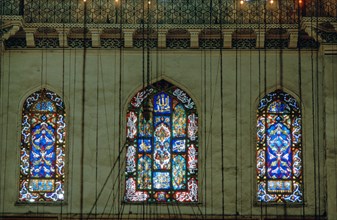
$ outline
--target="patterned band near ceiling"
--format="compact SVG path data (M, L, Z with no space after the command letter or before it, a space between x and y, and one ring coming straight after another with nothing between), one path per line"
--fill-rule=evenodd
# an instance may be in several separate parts
M145 88L136 94L132 99L130 103L127 115L127 138L126 171L125 202L171 203L192 202L198 202L198 179L197 177L198 167L197 163L198 159L198 119L195 105L191 98L182 90L163 80Z
M266 20L266 23L278 23L289 24L298 22L298 7L301 6L301 16L337 17L337 9L335 0L307 0L300 4L296 1L292 0L275 1L271 5L269 1L245 0L243 5L239 0L205 1L201 0L184 0L166 1L152 0L148 8L147 1L131 0L122 0L118 1L106 0L98 1L86 1L87 7L87 23L130 24L140 24L144 21L157 24L216 24L220 23L220 14L223 15L222 24L245 23L253 23L258 24ZM26 23L84 23L84 1L72 0L63 1L57 0L42 1L30 0L4 0L4 8L0 13L7 15L23 15ZM145 8L146 13L142 13ZM149 13L146 11L150 9Z
M280 90L268 94L260 101L257 112L257 176L257 198L258 202L273 203L303 203L302 186L302 147L301 138L302 140L301 111L298 102L290 95Z
M64 104L61 98L56 94L48 90L44 89L34 93L27 98L23 106L22 121L22 132L20 158L21 162L20 167L20 181L19 202L52 202L64 200L64 180L65 140L66 129Z

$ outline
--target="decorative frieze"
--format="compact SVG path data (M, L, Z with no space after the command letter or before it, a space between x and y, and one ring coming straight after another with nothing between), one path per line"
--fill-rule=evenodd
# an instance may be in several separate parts
M147 28L146 33L141 32L142 29L125 28L121 29L113 28L96 28L90 27L84 28L80 25L73 27L66 26L60 27L54 27L46 23L44 27L38 24L34 27L33 25L19 24L15 21L11 22L7 20L6 27L1 30L3 34L2 39L11 43L3 43L8 48L26 48L40 48L50 46L44 46L49 44L42 41L53 39L51 48L81 47L92 48L120 48L121 46L125 48L136 48L147 47L151 49L156 47L161 48L188 49L186 48L217 49L221 48L226 49L238 48L239 49L257 49L261 48L274 49L283 48L294 49L298 47L299 43L298 38L305 33L308 39L313 41L300 46L302 47L318 49L319 43L327 43L336 44L337 40L337 33L334 28L335 23L323 23L316 28L316 24L304 21L299 32L298 28L262 28L258 29L246 28L225 28L221 29L213 28L209 28L187 29L183 28L161 29L153 29ZM10 47L15 44L14 40L25 40L24 44L20 43L21 47Z

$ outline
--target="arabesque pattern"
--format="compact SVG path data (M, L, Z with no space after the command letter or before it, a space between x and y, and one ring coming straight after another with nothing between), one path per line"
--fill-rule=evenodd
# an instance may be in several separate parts
M279 89L277 91L267 94L260 102L257 112L257 149L256 156L257 164L256 168L257 174L257 201L267 203L303 203L302 184L302 146L301 141L302 137L301 110L299 105L293 97Z
M22 121L20 161L20 175L19 202L47 202L64 201L65 158L65 138L66 134L65 113L64 103L58 95L48 90L44 89L34 93L27 98L23 106Z
M145 88L136 94L132 99L128 109L126 129L127 133L126 174L125 202L171 203L188 202L197 202L198 200L198 130L198 118L195 105L191 98L182 90L163 80Z

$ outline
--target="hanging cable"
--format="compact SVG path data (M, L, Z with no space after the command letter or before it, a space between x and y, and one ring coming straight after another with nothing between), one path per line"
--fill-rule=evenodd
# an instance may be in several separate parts
M66 48L62 47L62 87L61 96L64 101L65 99L65 85L64 87L65 81L65 49ZM65 14L62 14L61 23L62 21L62 34L64 34L65 30L64 17L63 15ZM61 205L60 209L61 213L60 214L61 220L63 219L63 200L61 200ZM62 0L61 7L64 11L65 9L64 4L64 0ZM62 36L62 40L64 40L64 36ZM64 41L63 44L64 46ZM69 176L68 179L69 181ZM66 152L68 152L67 150Z
M85 111L86 98L85 94L86 90L86 84L85 86L86 80L86 54L87 50L86 46L87 32L87 3L88 2L84 1L84 11L83 32L83 48L82 79L82 105L81 114L82 112L81 119L81 141L80 172L80 218L83 219L84 194L84 164L85 146L84 148L85 142Z
M238 49L239 45L237 45L235 49L235 126L234 130L235 134L235 219L237 219L238 211L238 159L237 161L238 153ZM238 24L239 20L236 14L235 15L235 29L238 34L239 30ZM242 10L242 8L237 8L237 10ZM234 5L237 7L237 4Z
M95 200L97 200L98 190L98 184L97 186L98 180L98 167L99 145L99 136L98 138L99 132L98 133L99 129L99 77L101 69L100 62L100 47L98 50L97 62L96 65L97 65L96 82L96 120L95 139L95 163ZM97 219L98 209L97 203L96 202L95 209L95 219Z
M222 219L224 219L225 215L225 207L224 188L224 136L224 125L223 127L224 119L224 112L223 114L224 109L223 90L223 50L221 46L220 49L220 97L220 102L221 108L220 106L221 116L221 121L220 119L221 127L221 145L220 143L221 149L221 185L222 199L221 197L222 205ZM219 21L220 23L219 28L220 26L220 41L223 42L223 38L222 33L223 29L222 24L222 0L219 0L219 5L220 17Z
M319 93L320 95L320 90L319 83L320 85L319 66L319 50L316 50L315 57L315 76L315 82L316 92L315 97L316 109L316 121L317 141L317 170L318 178L317 176L318 186L318 218L322 217L321 216L321 159L320 161L321 155L321 151L320 140L321 136L320 129L320 106L319 102L320 100ZM318 18L320 15L319 4L319 0L316 0L316 12L317 10L316 17L316 26L318 29ZM316 33L318 35L318 30ZM317 37L316 39L318 39L318 36Z
M0 94L0 98L2 104L3 102L4 96L3 88L4 90L4 84L3 86L4 79L5 59L5 41L2 37L2 35L1 34L0 45ZM3 141L3 131L4 119L3 115L4 111L4 105L1 105L1 113L0 111L1 119L0 134L0 140ZM0 20L3 21L3 16L5 11L4 9L5 5L5 1L1 1L1 3ZM3 171L2 173L2 167L0 167L1 174L0 175L0 184L1 184L5 185L5 181L4 184L2 181L6 179L4 173ZM4 206L5 208L4 201L4 195L1 203L1 213L4 213ZM0 190L0 194L3 195L5 191L1 186ZM1 148L1 154L0 158L2 162L3 161L3 157L2 150ZM2 24L1 27L2 29Z
M315 97L314 76L314 55L313 48L311 48L311 94L312 98L311 102L312 108L312 139L313 137L312 142L313 151L312 153L314 166L313 168L314 174L313 178L314 184L314 209L315 219L317 216L317 188L316 175L317 177L316 168L317 165L316 160L316 134L315 130L316 126L315 119L315 100L314 95ZM313 27L313 16L311 16L311 27ZM316 9L315 13L317 13L317 7L316 5ZM317 30L316 33L316 39L318 39L317 36ZM311 34L313 34L313 29L312 32Z
M122 119L123 121L122 116L123 116L122 111L122 84L123 64L123 48L121 45L119 52L120 61L119 64L119 87L118 95L119 93L118 102L119 109L118 128L118 153L119 151L118 158L118 185L117 192L121 192L121 180L120 176L122 167L121 166L120 158L122 151L124 147L121 147L122 143ZM120 38L122 38L123 34L123 1L121 0L119 9L120 15ZM123 217L121 216L123 208L120 202L118 202L118 218L119 218ZM121 201L121 194L122 193L118 193L118 201Z
M204 173L203 171L204 177L201 178L204 180L203 196L204 204L204 216L207 216L207 204L208 206L207 195L208 195L206 186L208 185L207 176L208 160L207 156L208 152L207 138L207 132L206 134L207 124L207 69L206 71L207 65L206 55L207 51L205 46L204 51L203 49L201 53L202 59L201 57L201 62L203 66L201 68L201 80L202 78L201 84L202 98L201 102L203 103L202 113L203 117L203 128L202 126L203 139L202 144L203 142L203 149L206 149L203 151L204 159ZM209 15L209 30L211 34L212 28L213 4L212 0L210 0ZM205 24L203 30L205 35L207 34L206 30L206 26ZM194 1L194 7L196 7L196 1ZM211 48L210 46L209 52L211 55ZM210 191L212 196L212 186ZM213 74L212 73L211 70L209 75ZM212 173L212 169L210 169L211 171ZM204 4L204 2L201 3Z
M267 95L267 52L266 43L264 46L264 58L263 56L264 61L263 65L264 71L264 78L263 83L264 81L263 90L263 96ZM267 3L265 0L263 4L264 12L263 14L264 18L264 23L263 21L264 28L264 32L266 36L267 32ZM265 211L264 215L267 216L268 216L268 206L266 205L264 205ZM264 120L265 126L266 129L267 126L267 120ZM266 116L267 114L267 108L264 108L265 114ZM265 134L263 135L267 136L267 130L265 129ZM267 167L267 159L265 162L265 167ZM261 219L262 217L262 208L261 206ZM261 204L262 207L264 201L262 201ZM265 139L266 145L267 147L267 142ZM265 203L267 203L266 201Z
M145 38L145 24L146 20L145 15L145 7L146 1L143 1L142 7L142 23L141 27L142 33L142 84L142 89L144 90L146 86L146 82L145 63L145 46L148 46L144 44L147 43L148 43L147 38ZM146 200L143 200L142 205L142 219L145 220L145 211L146 205L145 207ZM145 181L145 175L143 175L142 180L143 184ZM142 104L142 108L144 109L144 101ZM151 166L152 169L153 165L153 163Z
M337 84L337 77L336 79L337 73L337 67L336 62L332 62L332 58L331 60L331 65L333 88L333 92L332 96L333 102L333 134L334 138L333 145L333 152L337 152L337 116L336 118L337 112L337 88L336 90ZM337 180L337 158L335 155L334 160L334 168L335 174L334 179ZM335 194L335 198L337 198L337 190L335 190ZM337 185L335 185L335 189L337 188ZM335 45L335 49L337 49ZM336 205L336 200L335 203Z
M297 47L298 57L298 80L299 98L300 108L302 109L303 104L302 93L302 56L300 43L301 23L302 16L301 5L299 1L297 1L297 21L298 33L298 37L297 41L298 43ZM304 176L303 168L302 169L302 182L301 186L302 192L302 219L304 220L305 216L305 200L304 202L305 194L305 187L303 187L304 183L303 184ZM303 152L303 150L302 149L301 156L303 165L301 166L304 167ZM303 135L301 135L300 140L301 145L303 146ZM303 121L302 119L301 117L301 121ZM301 112L303 115L302 111Z

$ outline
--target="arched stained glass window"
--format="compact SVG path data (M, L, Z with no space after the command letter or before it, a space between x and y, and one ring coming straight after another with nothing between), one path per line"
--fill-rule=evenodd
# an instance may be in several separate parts
M196 108L192 99L182 90L163 80L145 88L137 93L132 99L127 112L127 135L125 201L130 202L167 203L198 202L198 181L197 177L198 147L198 118Z
M65 107L62 99L55 93L45 89L33 93L24 102L22 113L22 120L20 162L20 175L19 198L19 202L52 202L64 200L64 190L65 150L65 137L66 133L65 114Z
M290 95L280 90L268 94L260 100L257 112L257 199L259 202L272 203L303 203L302 188L302 142L301 109L299 103Z

